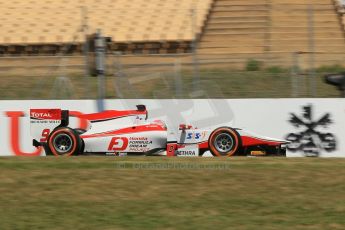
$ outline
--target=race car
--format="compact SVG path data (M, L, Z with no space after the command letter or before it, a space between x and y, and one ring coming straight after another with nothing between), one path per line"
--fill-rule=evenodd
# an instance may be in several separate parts
M287 141L277 139L258 136L237 128L227 127L219 127L212 129L199 129L187 124L181 124L176 134L168 129L166 123L161 120L148 120L148 112L145 105L137 105L136 110L126 110L122 111L114 110L107 110L102 112L89 114L80 115L79 118L89 121L87 130L71 128L69 125L69 111L58 109L30 109L30 127L34 147L43 147L47 155L66 156L85 154L102 154L122 156L125 155L144 155L148 156L152 155L163 156L189 156L194 157L206 155L215 156L226 156L245 155L260 156L267 155L286 156L286 147Z

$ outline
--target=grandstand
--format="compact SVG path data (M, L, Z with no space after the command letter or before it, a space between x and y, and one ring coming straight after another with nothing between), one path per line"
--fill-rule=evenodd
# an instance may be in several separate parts
M38 54L46 55L59 53L63 44L72 44L70 51L74 53L82 53L82 44L85 40L85 33L92 34L101 29L104 36L113 38L109 48L113 51L123 51L123 53L151 53L188 52L190 48L190 43L201 31L212 1L208 0L199 1L189 0L178 1L150 0L145 1L139 0L104 0L100 1L92 0L79 0L73 1L57 0L19 0L7 1L1 0L0 17L0 28L2 32L0 36L1 49L0 54L25 54L29 55Z
M335 2L331 0L275 0L272 6L271 21L272 21L271 32L271 48L272 56L277 60L286 60L292 52L304 53L315 52L315 66L331 64L344 64L345 56L345 37L344 28L341 23L341 19L337 13Z
M1 7L0 12L0 56L54 56L62 53L80 56L83 52L83 45L87 36L94 34L97 29L101 29L103 34L112 39L108 44L108 52L120 51L123 56L124 63L147 64L165 63L173 61L175 57L152 56L151 54L182 54L184 64L188 65L193 64L192 52L194 42L198 42L196 48L199 64L206 67L233 67L242 68L249 59L255 59L269 65L290 66L294 64L292 57L295 52L306 60L310 52L314 53L316 66L322 65L343 64L345 57L345 37L343 10L337 0L168 0L131 0L78 0L74 1L60 0L16 0L10 1L0 0ZM73 63L77 64L83 62L82 58L76 58ZM41 58L38 62L43 63Z
M341 17L337 12L336 1L326 0L217 0L211 10L209 18L205 26L204 34L201 38L199 45L199 49L200 59L210 63L215 63L219 62L244 64L249 59L255 59L264 62L268 65L291 66L293 53L297 53L301 56L307 57L310 52L314 53L316 65L343 64L345 59L345 45L344 28L341 23Z

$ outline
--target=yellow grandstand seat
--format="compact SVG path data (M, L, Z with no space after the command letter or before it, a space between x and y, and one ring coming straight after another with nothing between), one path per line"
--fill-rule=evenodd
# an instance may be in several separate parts
M62 0L16 0L12 1L0 0L0 20L7 26L1 27L0 40L9 44L26 43L30 44L37 43L47 44L49 43L72 42L78 33L76 41L81 42L84 40L81 29L83 24L82 9L84 6L87 12L88 33L95 33L97 29L101 29L105 36L112 37L114 42L134 42L159 41L162 39L177 40L191 40L200 32L213 0L204 0L200 1L190 0L149 0L145 1L139 0L76 0L72 1ZM196 27L192 30L195 32L192 36L185 27L191 27L194 23ZM22 30L25 35L25 39L21 39L17 32ZM196 15L192 16L190 9L194 9Z

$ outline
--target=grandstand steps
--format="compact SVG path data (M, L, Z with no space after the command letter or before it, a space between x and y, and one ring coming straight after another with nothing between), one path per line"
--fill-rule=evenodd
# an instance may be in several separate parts
M244 15L247 15L245 14L249 12L244 10L242 11L220 11L216 12L218 17L240 17ZM259 10L257 11L252 11L251 13L251 17L267 17L269 15L267 11Z
M304 14L293 14L285 13L287 14L277 13L271 14L270 16L276 18L272 21L274 22L274 20L294 21L300 21L304 22L309 20L307 13L308 13L306 10ZM338 21L338 19L336 15L332 14L315 14L313 17L315 22L324 21L326 20L336 22L334 21Z
M308 68L310 57L309 51L310 47L310 37L309 20L310 4L312 4L313 14L313 29L314 57L316 65L325 65L339 63L345 60L345 44L344 31L339 28L340 22L331 0L278 0L266 1L244 0L216 0L209 16L209 19L205 27L198 46L198 57L202 63L214 64L219 63L221 67L228 61L230 66L235 63L244 65L249 59L253 59L264 62L267 65L276 65L289 66L293 65L293 53L299 52L300 66Z
M331 14L330 10L331 11L334 10L334 6L329 3L325 5L319 4L312 4L314 3L306 4L301 4L297 5L291 4L276 4L275 1L272 1L272 5L270 7L271 11L269 12L272 14L286 14L291 13L292 15L297 14L301 14L305 12L307 12L312 9L313 10L319 14Z
M257 53L253 52L244 52L242 53L230 53L232 54L226 53L216 53L206 54L198 53L198 60L201 61L209 60L209 61L213 60L216 62L222 60L238 60L245 61L252 58L260 60L266 60L264 59L268 57L267 56L261 52Z
M291 57L291 53L299 51L304 52L309 52L311 40L314 44L314 50L317 54L315 59L318 64L323 61L325 61L324 65L328 65L341 60L344 56L339 53L345 53L345 39L344 34L340 27L339 18L335 10L334 2L331 0L314 0L310 1L304 0L273 0L272 3L270 37L269 45L270 49L270 55L274 54L275 55L279 54L280 59ZM312 41L310 35L310 14L312 8L313 28L312 27L313 34ZM333 54L338 53L338 55Z
M208 27L209 29L220 28L254 28L262 26L265 22L266 24L266 20L261 20L263 21L220 21L222 22L213 21L212 23L208 23Z
M240 39L242 37L251 38L255 39L256 38L264 38L265 36L264 30L263 32L253 32L249 31L243 32L238 32L234 31L230 32L216 32L210 31L203 39L213 40L216 39L221 40L229 38L236 38ZM271 32L270 35L272 39L278 39L284 36L284 38L294 38L297 36L305 37L308 38L309 34L307 31L295 32L287 32L283 31L285 32ZM338 31L331 32L319 31L321 32L314 31L314 36L318 37L315 39L323 38L327 38L331 37L334 38L339 39L343 37L342 33Z
M240 48L241 52L242 53L249 53L258 52L256 53L264 52L264 47L262 46L254 46L252 45L247 47L245 46L241 46L223 47L216 47L200 48L198 49L198 53L213 54L222 54L240 52L238 51Z
M267 30L269 13L266 1L243 0L215 0L213 7L210 12L207 23L204 28L204 32L200 39L198 46L198 54L202 55L201 57L209 55L216 57L213 55L222 55L228 53L246 55L253 53L264 53L265 47L265 34Z
M277 5L279 4L282 5L291 5L295 6L302 5L310 4L325 5L329 5L330 1L331 0L272 0L272 4L273 3Z
M246 46L248 43L248 41L232 39L231 41L225 41L227 42L222 41L218 42L219 41L206 41L199 45L199 48L216 48L227 47L242 46ZM257 39L259 40L250 40L251 44L251 46L262 46L262 42L261 39Z
M293 44L296 45L305 45L307 46L310 41L308 38L298 38L284 39L279 38L275 39L271 39L270 41L270 44L274 46L283 45ZM314 39L314 43L320 45L324 45L326 46L330 44L329 42L329 38L328 37L326 38L322 38ZM339 39L334 38L332 42L332 45L344 45L345 41L343 38L337 38Z
M235 5L240 6L252 6L265 5L266 1L250 0L216 0L215 2L215 6L228 6L230 7ZM259 2L260 4L257 3Z
M201 36L200 42L199 40L198 46L200 46L205 42L218 42L224 44L230 43L234 41L242 41L246 43L253 41L255 42L260 41L262 41L262 36L248 36L244 37L243 35L234 36L236 35L226 35L222 36L218 35L206 35L202 37Z
M297 24L293 23L295 22L294 20L290 21L289 20L279 21L273 21L271 24L272 27L282 27L286 26L289 27L293 26L308 27L308 20L306 19L304 20L299 20L299 23ZM315 24L316 23L318 24L313 28L318 27L323 27L321 26L328 27L337 28L337 26L338 25L334 24L338 22L337 18L336 18L332 20L324 20L318 21L314 20Z
M213 26L208 28L210 34L216 33L219 34L233 34L231 33L241 34L242 32L246 32L250 31L250 33L265 32L266 28L268 27L262 25L260 26L250 26L234 27L224 26L222 29L221 26L214 28ZM309 31L308 27L304 26L283 26L277 27L271 27L270 30L274 33L309 33ZM319 34L326 33L341 33L341 31L339 31L339 26L337 27L318 26L313 28L314 33L321 33Z
M271 47L270 51L273 52L277 51L282 52L308 52L309 50L308 44L304 44L306 45L287 45L277 48L274 46ZM344 46L342 45L315 45L314 48L314 52L319 52L317 51L324 52L336 52L343 49Z
M243 32L235 32L237 31L231 32L212 32L212 31L205 35L204 39L211 39L209 38L221 40L221 39L225 39L238 38L236 39L245 38L254 38L252 39L262 38L264 37L264 33L262 32L251 32L250 30Z
M227 27L221 28L208 28L209 34L246 34L251 33L249 34L256 33L262 33L265 31L266 27L264 26L258 26L256 27L244 27L240 28L240 27L231 28Z
M257 11L260 12L260 11L267 12L267 6L265 5L244 5L246 6L240 5L223 5L215 4L214 8L213 9L214 12L220 12L224 11L227 12L231 11L231 12L235 11L248 12L252 13Z
M271 31L284 33L285 32L309 32L309 28L305 26L301 26L295 25L297 26L293 26L289 25L291 26L274 26L270 28ZM322 25L324 26L319 26L313 27L313 31L318 32L339 32L339 27Z
M311 3L312 4L294 5L289 4L281 5L276 5L271 8L272 10L272 14L286 14L291 13L292 15L296 14L300 14L307 11L311 8L318 11L318 14L329 14L330 9L331 10L335 10L333 6L328 4L324 5L315 4Z
M256 21L267 22L267 15L243 15L243 14L239 16L229 15L222 16L218 15L216 15L212 16L212 20L208 21L207 24L209 23L226 22L238 22L236 21L243 22L249 22Z
M289 31L275 32L275 31L270 33L271 34L271 38L280 38L284 36L284 38L294 38L295 36L299 36L303 37L308 38L309 34L308 31L299 31L301 32L296 31L290 32ZM314 31L313 33L315 37L314 39L323 38L342 38L343 36L342 32L340 31L334 31L330 32L326 31Z

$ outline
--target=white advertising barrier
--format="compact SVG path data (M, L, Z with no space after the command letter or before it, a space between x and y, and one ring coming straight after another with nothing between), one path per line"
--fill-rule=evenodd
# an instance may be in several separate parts
M345 157L345 103L345 99L215 99L198 99L172 100L105 100L105 108L119 110L134 109L137 104L143 104L147 106L150 120L155 118L165 120L168 124L168 128L176 131L180 123L187 123L199 128L216 127L224 125L243 129L261 135L276 138L291 140L287 153L288 157L310 156L331 157ZM24 156L44 155L44 153L37 150L32 145L32 140L30 133L29 112L30 108L59 108L71 111L71 115L76 117L70 119L71 127L81 127L85 126L85 121L77 118L78 114L97 112L97 101L89 100L55 100L47 101L33 100L31 101L0 101L0 156L9 156L15 155Z

